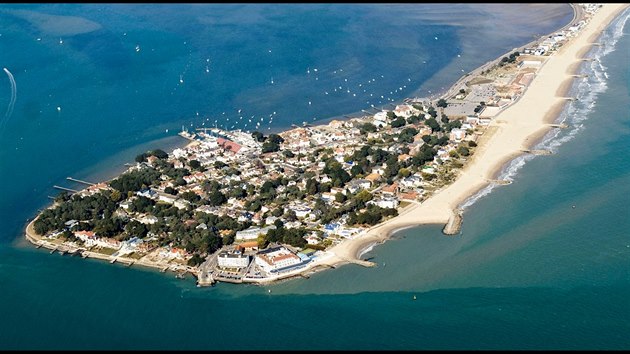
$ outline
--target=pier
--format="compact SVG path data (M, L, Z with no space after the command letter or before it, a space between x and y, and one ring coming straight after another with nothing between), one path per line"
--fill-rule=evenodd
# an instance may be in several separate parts
M66 179L71 181L80 183L85 184L91 186L95 185L96 184L92 183L86 181L75 179L71 177L67 177Z
M512 181L508 180L493 179L489 179L488 182L497 184L502 185L508 185L512 183Z
M563 129L568 128L568 125L564 123L560 124L549 124L550 127Z
M462 215L462 211L457 209L449 219L442 232L446 235L456 235L460 233L463 220Z
M339 256L337 256L347 262L357 264L366 267L375 267L376 265L376 263L369 261L358 259L350 259L345 257Z
M76 193L80 192L79 191L72 189L59 186L55 185L52 187L58 189L71 192Z
M530 153L534 155L551 155L552 153L552 151L548 150L535 150L523 149L522 152L526 153Z

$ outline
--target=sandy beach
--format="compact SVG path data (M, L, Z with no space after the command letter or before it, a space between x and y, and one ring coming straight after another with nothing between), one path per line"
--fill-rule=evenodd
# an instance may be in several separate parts
M450 218L455 216L458 206L471 196L489 184L489 180L495 179L505 165L535 144L547 133L567 101L565 97L574 77L572 76L580 66L581 60L605 28L628 4L603 4L602 8L594 15L580 33L547 59L521 98L496 116L480 140L473 158L468 162L455 182L436 193L421 204L409 206L396 217L376 226L357 238L345 241L329 249L330 257L315 262L315 264L335 265L358 259L361 252L372 244L385 241L395 231L406 227L427 224L447 224Z
M277 279L308 273L331 266L348 263L355 263L367 266L374 264L360 259L361 254L372 245L384 242L396 231L404 228L427 224L449 225L457 222L461 216L459 207L464 201L494 181L505 165L540 141L550 129L556 129L552 125L568 101L566 96L575 77L573 76L582 63L582 59L605 28L629 4L604 4L577 36L562 46L559 51L546 59L529 86L518 100L499 113L491 122L477 142L477 148L453 183L437 191L428 199L422 203L412 203L399 212L398 216L369 229L352 239L346 240L331 248L323 255L304 268L283 275ZM171 268L180 271L191 267L179 266L145 259L137 260L125 257L117 257L116 260L123 263L131 263L158 269ZM53 249L57 247L35 233L33 229L33 219L26 228L26 237L31 243ZM114 259L107 255L87 251L84 253L90 257L108 260ZM186 147L198 146L199 141L191 141Z

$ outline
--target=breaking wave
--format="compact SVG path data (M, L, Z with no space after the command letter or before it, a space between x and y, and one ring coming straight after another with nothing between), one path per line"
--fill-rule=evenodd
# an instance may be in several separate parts
M592 59L581 66L579 74L588 75L573 84L569 92L571 96L578 99L567 104L556 120L557 123L567 124L570 128L564 129L552 129L531 149L538 150L548 150L555 154L559 147L572 139L584 129L583 122L590 118L590 114L597 103L597 99L600 94L606 91L608 78L607 67L602 64L601 59L616 49L615 45L623 34L624 27L630 15L630 9L626 9L602 34L599 39L601 46L594 46L585 57ZM516 174L525 164L537 156L528 154L517 157L504 166L497 179L502 180L513 181ZM462 211L472 205L477 201L490 193L499 183L491 183L464 201L459 207Z

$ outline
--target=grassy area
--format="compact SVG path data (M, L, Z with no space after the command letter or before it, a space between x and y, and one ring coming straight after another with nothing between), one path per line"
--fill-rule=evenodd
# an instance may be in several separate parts
M145 256L144 255L144 254L139 253L135 252L132 253L125 256L126 257L138 260Z
M102 249L94 250L94 252L95 252L107 255L111 255L117 251L117 250L109 248L100 248Z
M399 209L403 209L412 203L408 201L401 201L399 204Z

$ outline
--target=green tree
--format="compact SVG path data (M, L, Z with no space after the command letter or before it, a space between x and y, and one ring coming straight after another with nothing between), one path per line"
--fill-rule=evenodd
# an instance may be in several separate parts
M213 191L215 192L211 192L208 196L208 200L210 204L210 205L215 206L221 205L227 201L227 199L224 194L219 191Z
M149 154L156 157L160 159L166 159L168 158L168 154L164 151L160 149L157 149L149 151Z
M462 145L463 146L458 147L457 152L463 156L469 156L470 154L470 152L468 148Z
M197 160L190 160L189 162L189 166L193 169L198 170L201 168L201 163Z
M359 202L364 204L371 200L372 200L373 196L372 195L369 191L365 190L360 190L354 197L354 199Z
M265 137L263 133L256 131L255 131L251 134L254 139L259 142L264 142L266 138Z
M165 193L173 195L177 195L179 191L170 186L167 186L164 190Z
M440 131L440 127L439 123L434 119L436 118L430 118L425 121L425 124L430 127L433 131L433 132L437 132Z
M366 134L369 132L374 132L378 129L377 128L374 124L367 122L360 126L360 130L361 134Z
M122 195L120 191L114 189L110 195L110 199L114 202L118 202L122 199Z
M394 128L396 128L404 126L406 124L406 120L402 117L398 117L391 122L391 126Z

